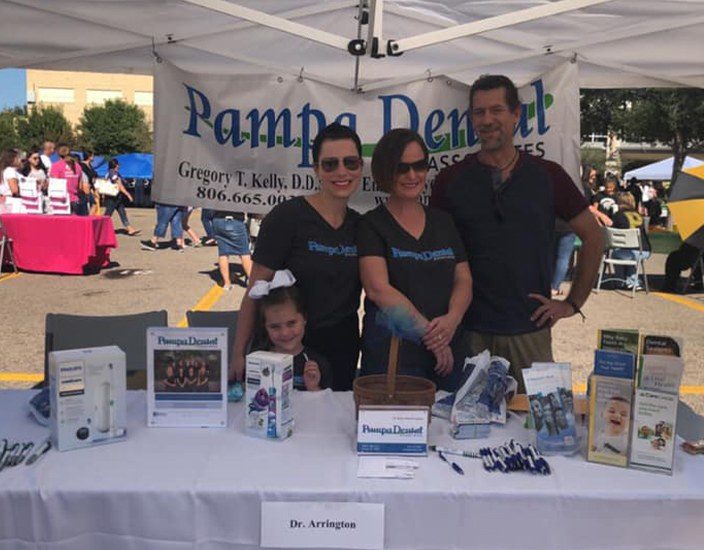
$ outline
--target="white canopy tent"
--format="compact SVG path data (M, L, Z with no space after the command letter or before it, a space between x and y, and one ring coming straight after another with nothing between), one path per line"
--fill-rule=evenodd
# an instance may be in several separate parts
M634 170L629 171L624 174L624 180L627 181L633 178L640 180L650 180L655 181L670 180L672 176L674 157L670 157L660 161L646 165ZM704 164L704 162L695 158L687 156L683 163L682 169L692 168Z
M133 3L116 0L0 0L0 66L150 74L156 57L166 58L183 69L196 72L231 74L264 73L294 74L351 89L371 91L389 84L443 75L468 84L485 72L504 72L521 86L567 58L579 61L581 88L668 86L704 87L704 64L700 63L704 45L704 0L437 0L365 0L360 8L358 0L147 0Z

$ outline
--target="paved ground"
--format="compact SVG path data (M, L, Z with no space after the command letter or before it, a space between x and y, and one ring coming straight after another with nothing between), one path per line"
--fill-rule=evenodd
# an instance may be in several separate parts
M207 294L214 310L238 309L244 289L240 286L226 293L213 288L218 280L216 247L190 248L183 253L168 249L151 252L140 251L139 238L119 234L119 248L111 254L115 265L92 276L66 276L23 273L19 276L0 279L0 388L32 386L33 381L17 381L28 374L39 375L43 372L44 318L47 311L91 315L132 313L160 309L168 310L169 324L174 326L183 320L186 310L194 308ZM679 335L685 340L684 354L686 365L683 398L700 412L704 411L704 294L688 294L683 303L674 302L659 294L639 292L634 299L619 291L594 292L584 308L587 319L584 323L577 316L563 321L554 329L555 360L572 362L575 383L584 383L592 367L597 328L636 328L653 333ZM131 223L146 235L151 233L155 219L154 210L129 209ZM652 279L658 285L663 272L664 256L657 254L646 264ZM194 227L202 234L199 220L193 220Z

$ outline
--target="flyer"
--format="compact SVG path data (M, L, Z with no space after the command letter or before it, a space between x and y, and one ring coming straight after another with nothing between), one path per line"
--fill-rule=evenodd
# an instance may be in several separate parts
M631 442L630 467L663 473L672 474L675 445L676 424L678 403L678 395L639 389L635 393L634 416L634 427Z
M660 335L644 335L641 336L640 351L641 355L660 355L682 357L683 343L682 338Z
M149 328L147 334L147 425L151 427L225 427L227 423L227 328Z
M599 329L597 337L597 348L599 349L632 353L636 357L639 351L640 335L639 330L627 329Z
M633 380L635 373L635 357L634 353L598 349L595 350L594 369L594 375L618 377Z
M684 370L684 360L680 357L661 355L643 355L641 358L641 364L639 370L638 388L675 394L679 394L679 389Z
M628 447L631 425L632 397L633 387L631 379L593 375L590 379L589 433L587 457L589 461L624 467L628 465Z
M560 363L540 363L529 369L522 370L529 401L531 415L536 432L537 447L540 452L547 454L553 454L557 453L568 454L576 452L579 447L573 409L573 399L570 364Z

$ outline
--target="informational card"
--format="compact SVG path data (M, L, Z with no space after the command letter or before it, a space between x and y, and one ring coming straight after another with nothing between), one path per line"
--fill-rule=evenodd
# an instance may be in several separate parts
M628 465L628 449L631 426L633 385L631 379L593 375L590 379L589 434L587 460L595 462L623 467Z
M679 389L684 370L684 362L681 357L662 355L643 355L641 358L641 364L639 372L638 388L675 394L679 394Z
M358 455L408 455L423 456L427 455L427 446L429 415L429 407L379 406L360 406L358 416L357 451Z
M635 394L634 415L634 427L631 440L630 467L663 473L672 474L674 456L677 412L679 397L674 394L638 389Z
M569 363L534 363L532 368L521 370L523 376L529 401L532 420L537 433L536 438L538 450L545 453L559 453L568 454L578 451L579 445L576 430L571 373L571 367Z
M375 503L339 502L261 502L261 533L260 546L266 548L337 548L371 550L380 550L384 548L384 505Z
M636 357L633 353L607 350L595 349L594 370L595 375L618 377L633 380L635 375Z
M640 351L641 355L660 355L682 357L683 343L681 338L669 336L644 334L641 337Z
M599 329L597 339L597 348L606 350L626 352L631 353L636 357L639 351L640 334L638 330L628 329Z
M147 332L147 425L153 427L225 427L227 423L227 330L223 328L150 328Z

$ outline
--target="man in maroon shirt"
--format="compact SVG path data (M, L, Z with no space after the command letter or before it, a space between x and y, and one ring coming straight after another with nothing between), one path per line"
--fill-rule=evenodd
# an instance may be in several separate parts
M484 75L473 84L470 94L470 117L481 147L479 152L442 171L433 184L431 204L447 211L452 215L465 245L474 282L473 301L462 323L469 334L471 351L477 353L488 348L492 353L509 359L520 389L523 385L520 369L531 366L532 361L549 361L553 360L550 329L560 319L579 313L591 290L603 251L603 234L589 211L587 202L567 174L558 164L519 151L513 144L514 130L522 112L516 86L506 76ZM553 262L554 227L556 216L566 221L583 242L569 294L564 300L551 299L550 286Z

